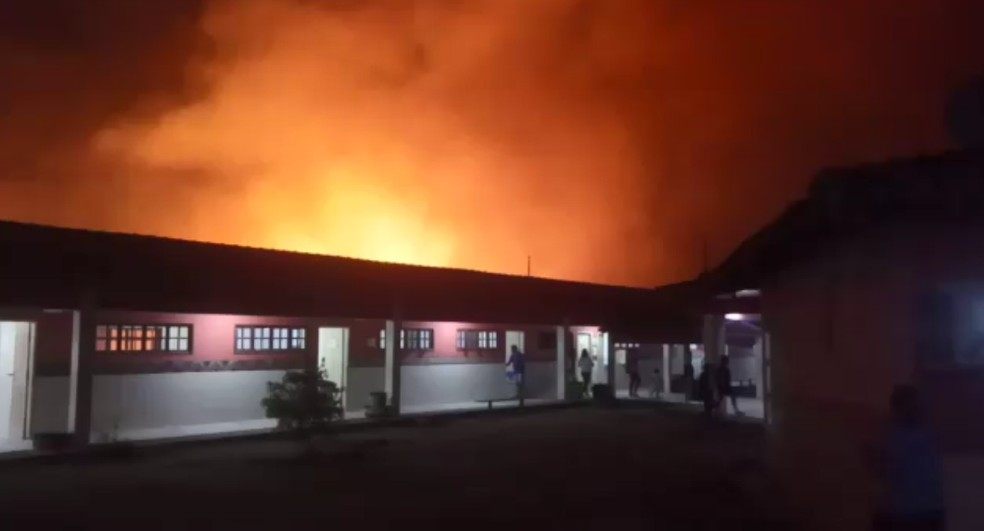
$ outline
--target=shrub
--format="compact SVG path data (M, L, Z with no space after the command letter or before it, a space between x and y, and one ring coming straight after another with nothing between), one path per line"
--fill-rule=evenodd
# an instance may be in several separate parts
M304 430L329 423L334 420L342 418L341 389L337 384L327 380L325 372L315 369L309 369L302 371L288 371L280 382L269 382L267 396L260 402L266 411L267 418L278 418L278 427L285 429Z

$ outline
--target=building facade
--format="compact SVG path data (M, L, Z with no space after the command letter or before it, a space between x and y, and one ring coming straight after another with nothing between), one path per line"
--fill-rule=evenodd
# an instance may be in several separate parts
M506 377L506 359L513 345L523 350L526 361L525 400L563 400L573 379L574 351L586 348L597 361L595 382L615 382L616 342L668 339L688 328L686 318L663 318L684 309L678 289L674 293L453 270L416 267L154 238L0 222L0 247L8 258L0 264L0 364L8 369L0 383L0 434L5 450L28 448L33 434L74 432L79 444L120 440L153 439L273 428L260 404L270 382L280 380L287 371L318 367L342 388L347 417L361 416L373 392L386 392L393 410L406 413L476 407L481 400L514 398L516 390Z

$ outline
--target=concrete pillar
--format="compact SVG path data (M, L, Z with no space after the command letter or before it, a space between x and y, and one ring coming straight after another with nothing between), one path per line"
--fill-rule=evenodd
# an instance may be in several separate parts
M702 335L704 351L704 360L708 363L715 366L719 364L721 357L725 355L726 351L726 341L724 329L725 323L724 317L720 315L706 315L704 318Z
M93 370L93 358L95 353L96 323L95 307L88 297L77 311L73 312L70 384L68 411L68 431L73 434L73 445L77 447L87 446L90 442L91 434Z
M662 393L669 393L671 385L671 346L668 344L662 344L662 366L661 370L662 382Z
M615 350L614 345L614 338L613 334L607 332L602 334L603 344L603 361L606 362L606 382L611 388L612 393L615 393L616 360L614 358L614 354Z
M758 381L756 387L756 398L760 399L764 399L765 371L763 353L763 343L764 337L759 337L752 349L753 353L753 359L759 370Z
M705 315L703 326L703 334L704 360L711 368L710 376L713 382L712 387L716 390L716 380L717 376L714 371L720 364L721 357L726 354L725 320L722 315ZM718 413L723 414L727 411L726 400L721 400L718 405Z
M557 392L556 396L558 400L566 400L566 396L567 378L566 355L567 331L568 327L565 321L565 325L556 327L556 378Z
M398 319L386 320L385 335L385 388L392 414L396 415L400 414L401 384L401 365L402 351L400 343L400 336L402 328L402 322Z
M763 419L766 426L774 426L776 422L776 413L774 409L775 403L775 395L773 385L773 368L772 364L773 356L770 333L764 332L760 341L762 381L761 384L762 392L761 392L763 411Z

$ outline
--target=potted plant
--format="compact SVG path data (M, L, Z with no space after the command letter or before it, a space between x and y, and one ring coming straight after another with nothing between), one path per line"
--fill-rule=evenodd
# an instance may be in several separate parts
M366 418L379 418L384 417L388 414L387 399L387 393L382 391L370 392L370 398L369 402L366 406L365 414Z

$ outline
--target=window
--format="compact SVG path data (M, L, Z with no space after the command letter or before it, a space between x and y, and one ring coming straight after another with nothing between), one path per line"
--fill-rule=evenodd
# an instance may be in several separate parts
M303 350L306 345L306 330L303 328L292 328L291 331L291 337L290 348L297 350Z
M299 351L306 349L306 329L297 327L247 326L240 325L235 328L235 348L237 352Z
M456 345L459 350L496 350L499 348L498 331L484 330L457 330L457 340Z
M138 325L128 324L126 325L97 325L96 330L96 352L166 352L187 353L191 351L191 325Z
M433 329L411 328L405 328L400 330L400 349L422 351L433 350ZM386 349L386 329L381 329L379 335L379 345L380 349Z
M431 350L433 347L432 334L432 330L428 329L401 329L401 348L405 348L409 350Z
M640 348L640 344L638 343L615 343L614 346L617 349L627 349Z

